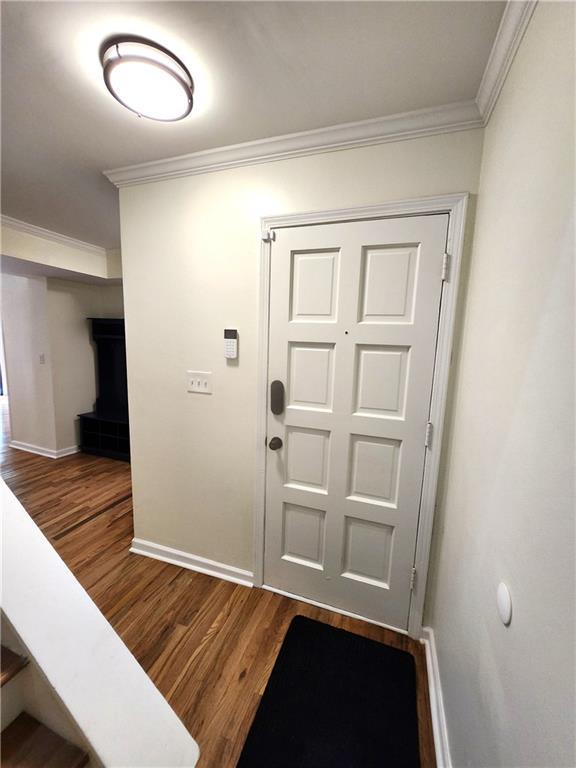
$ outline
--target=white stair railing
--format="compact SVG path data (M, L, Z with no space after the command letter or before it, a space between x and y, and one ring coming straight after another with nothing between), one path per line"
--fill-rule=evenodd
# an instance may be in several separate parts
M108 768L191 768L196 765L199 754L198 746L177 716L77 580L4 482L0 480L0 506L2 513L2 610L80 730L99 761Z

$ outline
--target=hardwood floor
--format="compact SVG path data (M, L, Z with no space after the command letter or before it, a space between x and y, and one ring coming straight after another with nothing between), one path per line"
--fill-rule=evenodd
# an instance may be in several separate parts
M6 684L12 679L28 664L28 660L24 657L12 651L7 647L1 646L0 653L0 688Z
M265 590L243 587L202 574L129 553L132 530L132 504L130 467L127 463L80 454L54 460L9 448L5 430L0 444L2 476L177 713L201 747L200 768L234 768L284 636L293 615L302 614L408 651L416 658L420 747L423 768L435 768L425 657L421 644L397 633L286 598Z
M22 712L2 733L2 768L84 768L89 762L89 756L79 748L64 739L25 712Z

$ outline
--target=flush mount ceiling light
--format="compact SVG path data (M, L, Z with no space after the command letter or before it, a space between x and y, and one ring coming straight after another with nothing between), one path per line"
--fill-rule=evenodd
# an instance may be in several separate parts
M192 110L194 85L191 75L183 63L168 50L157 44L147 40L131 37L109 39L102 47L101 54L104 80L109 91L121 104L139 116L159 121L170 122L180 120L187 116Z

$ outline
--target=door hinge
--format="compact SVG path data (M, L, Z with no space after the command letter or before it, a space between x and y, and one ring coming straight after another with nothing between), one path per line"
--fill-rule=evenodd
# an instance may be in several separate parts
M263 242L272 242L275 240L276 234L274 230L272 229L266 229L262 234L262 238Z
M417 573L417 570L414 566L411 571L410 580L410 592L414 591L415 586Z
M426 448L430 448L432 444L433 432L433 426L432 422L428 422L426 427L425 440L425 446Z
M450 254L446 251L443 256L442 272L441 276L442 282L446 282L449 280L450 264Z

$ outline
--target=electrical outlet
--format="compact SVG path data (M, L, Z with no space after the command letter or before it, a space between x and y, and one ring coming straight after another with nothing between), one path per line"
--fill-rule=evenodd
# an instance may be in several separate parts
M213 392L212 372L202 371L194 371L188 370L186 373L187 392L191 393L212 394Z

